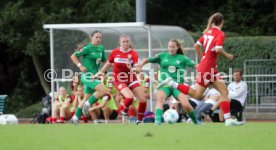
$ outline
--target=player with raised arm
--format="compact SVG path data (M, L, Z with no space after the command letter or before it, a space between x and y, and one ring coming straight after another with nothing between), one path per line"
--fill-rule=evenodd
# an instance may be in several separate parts
M168 43L168 52L159 53L154 57L147 58L142 61L140 65L137 65L137 70L140 70L145 64L150 63L158 63L160 66L160 75L161 81L167 79L165 78L171 77L175 82L180 83L184 83L184 76L185 68L188 67L194 68L197 64L184 55L181 45L179 41L174 39L170 39ZM175 99L179 100L181 104L187 112L188 114L195 124L197 124L197 119L196 121L195 113L187 98L187 96L182 93L178 90L171 87L165 86L161 86L158 88L157 95L157 101L155 111L155 124L160 126L163 112L163 104L167 97L173 96Z

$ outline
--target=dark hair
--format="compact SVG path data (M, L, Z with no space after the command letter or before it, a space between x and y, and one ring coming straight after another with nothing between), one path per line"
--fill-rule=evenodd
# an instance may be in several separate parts
M212 23L213 24L216 26L220 25L224 19L223 15L221 13L217 12L218 13L215 13L211 16L209 17L207 26L203 33L209 32L207 31L212 27Z
M92 36L92 37L97 33L102 33L100 31L96 30L92 32L90 36Z
M234 72L235 74L235 72L239 72L242 77L243 73L241 69L235 69Z
M177 54L181 54L184 55L184 52L182 48L183 44L183 42L178 41L180 40L173 39L168 40L171 42L175 42L178 47L177 52Z
M73 79L70 83L70 87L73 92L74 88L73 84L74 80ZM81 79L80 75L77 75L73 77L73 78L77 77L78 79L78 86L80 83L80 77Z

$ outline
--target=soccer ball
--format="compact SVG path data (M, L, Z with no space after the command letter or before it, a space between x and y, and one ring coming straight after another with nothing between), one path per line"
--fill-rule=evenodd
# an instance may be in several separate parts
M172 109L168 109L167 112L166 110L163 116L165 122L171 124L176 123L178 121L179 117L178 112L176 110Z

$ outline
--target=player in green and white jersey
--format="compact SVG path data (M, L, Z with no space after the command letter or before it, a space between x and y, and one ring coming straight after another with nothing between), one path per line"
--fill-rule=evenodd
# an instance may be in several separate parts
M89 115L89 110L88 112L89 107L93 104L100 98L104 96L108 99L110 98L110 95L107 93L111 90L105 86L99 79L93 79L94 75L98 72L101 62L102 63L106 62L107 59L105 53L103 45L100 44L102 39L102 35L99 31L95 31L91 34L90 39L91 37L91 42L80 49L75 51L71 56L72 61L78 66L82 73L81 78L81 80L84 84L84 91L85 95L82 101L78 106L74 115L71 120L72 123L77 124L79 119L82 114L86 117ZM82 57L83 59L82 64L80 63L79 58Z
M147 58L142 61L140 65L136 68L140 71L142 66L148 63L158 63L160 66L160 74L161 80L165 80L166 78L170 77L176 82L180 83L184 83L185 67L190 67L194 68L198 65L183 54L183 50L182 50L180 42L177 40L172 39L168 43L168 52L159 53L154 57ZM182 105L187 112L188 114L195 124L197 124L197 122L194 111L191 105L190 105L186 95L185 95L176 89L169 87L164 86L159 88L156 95L157 95L157 100L155 114L155 123L158 125L162 124L161 123L163 111L163 104L167 97L171 96L172 95L175 99L179 100Z

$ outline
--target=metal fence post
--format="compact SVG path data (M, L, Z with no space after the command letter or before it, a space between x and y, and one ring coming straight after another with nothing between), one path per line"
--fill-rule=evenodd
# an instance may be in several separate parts
M255 83L256 87L255 85L256 90L255 88L256 96L256 112L259 112L259 101L258 103L259 98L257 97L259 97L258 90L258 76L256 76L255 79Z

